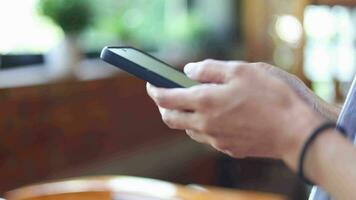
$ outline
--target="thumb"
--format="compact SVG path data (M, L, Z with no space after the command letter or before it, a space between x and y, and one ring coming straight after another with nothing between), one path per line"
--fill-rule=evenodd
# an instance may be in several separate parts
M185 66L184 69L185 74L190 78L199 82L204 83L222 83L226 82L231 73L230 73L233 65L231 61L221 61L208 59L208 60L203 61L194 63L190 63Z

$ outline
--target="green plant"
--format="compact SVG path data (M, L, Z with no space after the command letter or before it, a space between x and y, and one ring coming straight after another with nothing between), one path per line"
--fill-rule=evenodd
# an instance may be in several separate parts
M91 24L93 16L93 11L91 7L91 2L88 0L40 0L38 7L40 13L50 18L58 25L59 25L66 34L77 34L83 31L87 26Z

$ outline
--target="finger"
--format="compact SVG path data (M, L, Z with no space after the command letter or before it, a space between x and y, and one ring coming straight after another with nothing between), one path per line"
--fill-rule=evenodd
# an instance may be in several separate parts
M197 132L198 131L190 130L186 130L187 135L194 140L200 143L209 144L211 144L212 140L213 139L209 136L205 134Z
M232 153L228 150L224 149L220 149L216 144L216 141L208 135L203 133L198 132L191 130L186 130L187 135L194 140L200 143L207 144L211 146L215 149L225 154L232 156Z
M148 95L152 98L157 105L164 108L174 110L194 110L194 106L192 101L191 100L192 93L189 92L188 89L177 88L173 89L158 88L154 86L149 83L147 83L146 87Z
M207 85L203 84L203 85L196 86L189 88L180 88L170 89L158 88L147 83L147 91L149 95L155 102L159 106L167 109L176 110L180 110L193 111L198 110L201 106L203 101L205 102L214 98L216 98L214 94L216 94L216 90L217 86L207 84ZM211 102L213 101L208 101Z
M205 83L222 83L226 81L231 74L231 70L234 66L244 62L238 61L227 61L209 60L211 59L200 62L194 63L190 63L185 66L184 71L187 75L189 77L200 82Z
M188 77L202 83L221 83L225 82L228 68L226 65L226 63L222 61L213 60L209 60L211 59L200 62L187 64L184 68L184 71Z
M196 125L197 118L195 114L196 113L180 111L176 110L171 110L160 107L159 108L160 112L162 117L162 119L167 126L172 129L184 130L187 129L194 129Z

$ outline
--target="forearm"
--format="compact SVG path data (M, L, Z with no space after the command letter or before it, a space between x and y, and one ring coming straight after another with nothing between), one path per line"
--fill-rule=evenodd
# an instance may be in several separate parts
M313 143L306 156L304 164L305 175L310 179L323 188L337 200L348 199L356 199L356 151L350 142L341 136L341 134L335 131L329 131L319 136Z

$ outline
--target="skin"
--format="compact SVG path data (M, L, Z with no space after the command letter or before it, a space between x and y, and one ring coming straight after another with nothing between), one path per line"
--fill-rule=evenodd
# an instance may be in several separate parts
M280 69L268 64L264 63L254 63L259 67L264 69L269 72L268 73L272 74L289 85L292 90L294 90L301 99L315 111L321 115L323 117L331 121L336 121L341 110L342 109L338 106L329 104L324 101L319 97L312 92L303 82L294 75L288 73Z
M170 128L184 130L193 139L199 142L209 144L218 150L235 158L252 157L260 157L282 159L293 171L297 170L298 159L302 147L306 139L314 129L327 120L335 120L339 112L338 108L327 104L317 97L296 77L267 64L261 63L247 63L235 61L225 61L207 60L202 62L188 64L185 68L185 73L191 78L205 84L187 88L167 89L157 88L147 83L147 90L149 95L158 106L163 120ZM351 143L334 131L330 131L318 137L307 154L304 167L307 177L324 188L336 199L356 199L351 188L356 188L356 173L351 169L356 167L356 153ZM329 148L324 148L326 143Z

